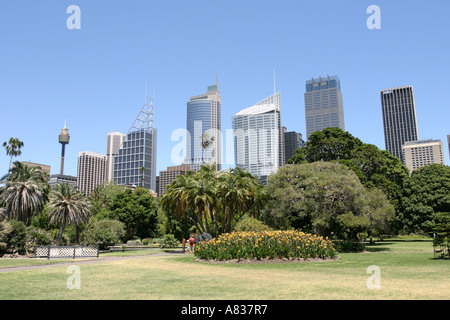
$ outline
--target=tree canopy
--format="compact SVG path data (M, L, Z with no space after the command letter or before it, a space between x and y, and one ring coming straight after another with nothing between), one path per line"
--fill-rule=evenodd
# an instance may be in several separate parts
M381 232L386 231L388 221L394 217L394 207L388 202L384 194L378 189L366 189L362 184L354 172L342 164L330 162L315 162L310 164L288 165L280 168L277 173L269 177L267 192L271 197L263 220L269 225L278 228L293 228L316 233L323 236L336 236L340 238L355 238L358 232Z
M180 221L185 217L195 226L199 233L206 232L216 236L223 233L231 231L233 223L240 219L245 213L250 212L254 216L259 215L260 205L263 198L264 187L257 178L239 167L226 172L217 172L214 165L203 165L198 173L191 172L185 175L178 176L167 188L166 192L161 198L161 204L166 212L175 214Z
M126 231L126 237L129 239L134 236L141 238L154 237L157 231L158 217L158 210L156 201L148 189L137 187L135 190L127 189L116 194L111 206L111 210L109 214L109 219L114 219L124 223Z
M401 200L401 220L407 230L411 232L415 232L420 230L425 231L429 231L438 213L450 212L450 167L440 164L432 164L417 169L412 172L411 176L404 185L403 196Z

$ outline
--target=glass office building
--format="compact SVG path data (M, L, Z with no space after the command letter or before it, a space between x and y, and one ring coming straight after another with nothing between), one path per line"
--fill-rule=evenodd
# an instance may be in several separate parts
M139 186L156 191L156 152L157 130L154 127L150 132L143 130L130 131L114 159L114 180L120 185Z
M381 97L384 131L386 149L394 156L398 158L405 164L405 160L403 156L402 146L407 142L419 140L417 124L413 86L405 86L396 88L381 90Z
M192 170L196 171L204 164L210 164L215 163L217 170L221 170L222 162L221 105L221 98L218 85L216 81L215 85L209 86L206 93L201 95L193 96L187 104L187 120L186 127L188 132L185 164L189 164ZM210 147L204 148L202 145L202 136L211 141Z
M267 184L267 177L272 174L277 172L278 168L284 165L285 161L284 152L284 132L281 123L281 100L280 93L276 93L253 106L243 110L232 117L232 125L234 132L234 141L235 163L237 167L241 167L254 175L259 177L264 184Z
M345 131L344 113L343 106L343 98L341 93L340 80L337 76L328 76L326 77L320 77L306 81L306 91L304 95L305 103L305 115L307 139L313 132L322 130L328 127L338 127Z

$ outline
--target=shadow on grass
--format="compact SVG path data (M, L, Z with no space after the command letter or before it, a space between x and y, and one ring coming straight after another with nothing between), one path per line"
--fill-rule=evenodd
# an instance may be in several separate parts
M381 242L373 244L366 244L366 251L373 252L391 251L392 250L388 247L385 247L391 245L394 243L382 241L384 242Z

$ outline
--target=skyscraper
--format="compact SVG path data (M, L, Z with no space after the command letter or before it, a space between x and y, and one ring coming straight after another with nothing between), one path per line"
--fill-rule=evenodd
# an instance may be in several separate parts
M283 166L285 162L283 130L281 124L281 97L279 92L259 102L253 106L243 110L232 117L232 125L234 132L234 140L235 162L236 166L240 167L257 176L266 184L268 176L277 171L279 167Z
M119 150L122 145L122 144L126 137L126 134L118 132L112 132L107 134L107 145L106 149L107 163L107 171L106 180L109 181L113 180L114 164L114 158L118 153Z
M189 102L187 102L187 121L186 125L188 133L185 164L189 164L192 170L196 171L204 164L209 164L216 163L216 170L221 170L222 162L222 152L221 99L218 82L213 85L207 87L207 93L191 97ZM209 146L202 145L202 136L209 145Z
M343 106L343 98L341 93L340 80L337 76L328 76L323 78L321 77L306 81L306 91L304 95L305 103L305 115L307 139L313 132L322 130L328 127L338 127L345 131L344 113Z
M96 153L87 151L79 153L78 159L77 178L77 185L78 189L88 195L95 189L97 185L105 183L106 173L106 156L101 154Z
M285 163L294 156L296 150L300 148L304 147L305 143L303 139L302 138L302 134L294 131L287 132L287 131L286 127L283 127L284 137L285 159Z
M156 176L157 130L153 126L153 117L154 99L146 97L145 102L141 110L121 146L117 154L114 158L113 180L119 185L141 186L150 190L156 191Z
M405 164L403 157L402 146L409 141L415 141L419 139L418 133L414 95L413 86L403 86L403 87L381 90L381 97L384 131L386 150L399 159Z
M448 145L449 157L450 155L450 135L447 135L447 141Z
M426 165L437 163L438 164L445 164L444 158L443 147L442 141L440 140L426 139L428 140L423 140L406 142L402 147L403 156L406 166L411 172L416 169Z

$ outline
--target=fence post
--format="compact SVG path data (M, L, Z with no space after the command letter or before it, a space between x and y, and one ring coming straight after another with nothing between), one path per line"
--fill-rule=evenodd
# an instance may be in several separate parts
M50 248L51 248L49 244L47 254L47 258L50 259Z

